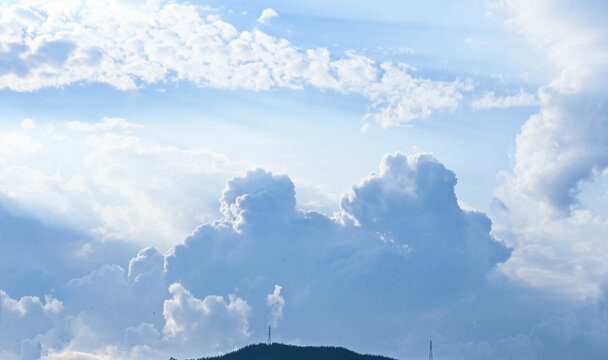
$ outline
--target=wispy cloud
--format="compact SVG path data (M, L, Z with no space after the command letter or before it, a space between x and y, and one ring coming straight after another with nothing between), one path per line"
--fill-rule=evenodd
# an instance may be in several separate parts
M143 128L145 125L129 122L123 118L110 118L104 117L101 122L93 123L80 122L76 121L71 121L66 124L67 128L71 130L83 132L92 132L105 131L117 128L124 129L130 129Z
M505 109L513 107L532 106L539 106L540 102L534 94L527 93L522 88L516 95L496 96L494 91L487 92L482 97L476 98L473 100L471 105L474 110L490 109L494 108Z

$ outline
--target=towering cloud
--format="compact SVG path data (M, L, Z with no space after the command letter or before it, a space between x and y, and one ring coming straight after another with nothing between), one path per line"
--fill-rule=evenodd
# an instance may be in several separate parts
M595 15L606 11L605 4L596 3L591 6L581 6L564 1L539 1L533 2L510 0L505 3L509 11L509 21L525 38L548 54L548 61L559 70L556 78L539 90L540 112L531 116L522 127L516 141L513 172L505 176L505 182L497 191L497 197L508 211L504 220L511 228L508 235L518 249L504 269L513 278L533 286L543 286L568 295L583 298L590 296L598 298L608 273L602 254L608 250L600 234L606 231L606 218L581 199L581 192L601 178L608 166L608 88L603 80L608 75L608 41L606 24ZM594 189L599 193L606 190Z
M200 226L184 243L171 250L164 261L168 281L180 281L185 287L203 293L229 293L235 289L249 295L246 299L256 312L268 305L261 300L269 298L265 290L278 283L290 289L289 298L283 296L285 309L290 315L281 324L281 331L297 331L313 334L310 338L320 342L319 333L341 334L349 324L364 323L382 328L385 332L399 331L398 321L389 325L385 323L387 314L403 321L414 311L435 306L444 306L476 289L483 288L495 265L509 258L510 250L490 234L491 222L483 213L464 210L459 206L454 191L455 175L428 153L409 156L399 153L386 155L382 160L379 174L372 174L353 187L340 203L341 211L332 217L315 212L296 210L294 185L288 177L259 170L251 171L245 177L232 179L224 191L221 202L224 218L213 223ZM265 329L265 318L253 317L251 324L252 329ZM327 313L334 315L329 322ZM356 319L348 316L357 313Z
M506 358L528 353L569 354L579 337L595 345L585 351L590 357L604 351L601 341L607 337L601 303L585 302L589 313L570 313L580 306L558 299L550 301L506 281L495 268L509 259L510 250L490 233L492 223L483 213L461 209L454 192L457 177L430 154L406 155L399 153L384 156L379 173L366 176L341 199L339 212L330 217L317 212L296 209L295 188L289 177L258 169L229 181L221 197L222 219L199 226L186 240L163 255L153 248L143 248L128 264L128 271L117 265L105 265L85 276L76 276L43 302L34 296L16 300L3 292L3 319L21 330L5 334L2 341L7 356L37 359L100 358L148 359L174 356L191 357L222 352L239 345L264 340L270 305L272 325L282 320L274 339L282 342L297 339L310 343L342 344L364 351L380 351L397 356L420 356L414 345L423 342L429 336L446 339L445 348L468 358ZM564 337L568 339L555 351L545 347ZM371 326L374 330L372 343L361 343ZM500 333L492 330L499 323ZM282 285L290 291L283 294Z
M200 226L180 245L174 247L164 256L153 248L142 249L128 264L128 271L117 265L105 265L85 276L77 276L61 287L55 298L48 298L45 306L29 297L45 311L45 318L62 315L69 322L39 322L37 326L26 326L18 337L9 337L11 351L18 352L21 347L32 353L69 357L78 354L131 358L172 355L194 356L226 350L256 338L267 325L267 308L271 307L271 324L276 325L286 312L290 316L282 322L279 339L295 335L294 326L308 334L309 341L319 341L326 331L339 334L341 328L371 321L379 326L388 313L402 320L421 309L446 305L472 291L483 288L493 267L508 258L509 250L489 233L491 225L485 214L461 209L454 193L455 175L429 154L407 155L396 153L382 158L380 173L370 175L353 188L340 202L341 210L332 217L316 212L297 210L294 185L289 177L258 169L229 181L220 201L223 218ZM384 324L382 332L398 331L402 326ZM4 295L11 309L19 309L17 302ZM282 294L282 285L291 289L288 295ZM113 351L103 350L109 343L116 346ZM352 319L353 310L361 315ZM327 318L328 311L334 318Z

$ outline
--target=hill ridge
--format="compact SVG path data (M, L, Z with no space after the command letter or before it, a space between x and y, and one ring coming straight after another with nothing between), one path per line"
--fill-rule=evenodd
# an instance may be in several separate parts
M264 343L252 344L226 354L217 356L199 358L195 360L394 360L396 359L378 355L360 354L343 347L327 346L302 346L273 343L269 345Z

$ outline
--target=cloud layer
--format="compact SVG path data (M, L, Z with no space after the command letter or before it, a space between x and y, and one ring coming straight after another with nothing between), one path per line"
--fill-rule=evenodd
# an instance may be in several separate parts
M300 49L283 39L274 37L258 30L240 31L204 7L176 2L148 2L144 3L113 1L107 4L90 1L82 3L52 2L31 0L20 4L4 3L0 8L0 34L0 87L18 91L31 91L46 87L56 87L85 82L94 82L108 84L122 90L132 89L149 84L173 81L188 81L202 87L265 91L278 88L297 89L309 87L363 95L371 101L370 114L385 128L428 117L436 110L455 110L459 105L464 92L472 87L459 81L438 81L415 76L415 69L405 64L375 63L369 58L349 52L336 60L326 48ZM267 8L258 21L266 24L277 13Z

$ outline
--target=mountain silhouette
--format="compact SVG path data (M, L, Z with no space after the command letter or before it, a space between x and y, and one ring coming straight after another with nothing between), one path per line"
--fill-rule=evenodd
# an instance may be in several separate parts
M196 360L394 360L394 359L382 356L370 355L362 355L341 347L319 346L321 347L305 346L298 346L274 343L270 345L264 344L257 344L249 345L233 352L219 356L200 358Z

